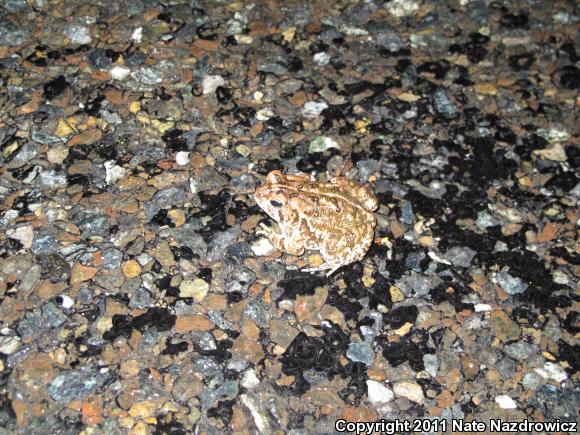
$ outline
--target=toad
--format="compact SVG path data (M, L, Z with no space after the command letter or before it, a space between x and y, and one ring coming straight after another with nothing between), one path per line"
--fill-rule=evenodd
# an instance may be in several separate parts
M378 208L378 201L368 188L343 177L333 178L326 182L313 181L305 174L290 175L274 170L268 174L264 184L256 189L254 196L257 203L279 226L279 232L263 224L256 234L265 235L276 249L295 255L302 255L306 249L318 250L325 262L318 267L303 269L305 271L327 271L327 277L343 266L362 259L368 250L373 240L376 221L373 211Z

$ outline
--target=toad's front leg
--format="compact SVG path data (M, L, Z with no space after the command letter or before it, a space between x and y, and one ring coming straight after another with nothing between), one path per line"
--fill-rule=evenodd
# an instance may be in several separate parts
M276 231L262 223L261 222L260 227L256 232L257 234L266 236L275 248L280 251L286 252L293 255L299 256L304 253L304 246L301 242L296 242L293 237L288 237L281 233L276 232Z

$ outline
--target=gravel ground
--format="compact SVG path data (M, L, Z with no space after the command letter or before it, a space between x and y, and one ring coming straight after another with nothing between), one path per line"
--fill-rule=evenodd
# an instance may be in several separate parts
M572 1L392 0L291 2L155 1L4 0L0 6L0 377L0 434L335 433L335 421L418 421L424 431L451 430L451 423L579 420L579 250L579 14ZM375 242L364 260L342 268L329 277L299 271L321 259L313 251L299 258L277 251L255 232L259 224L272 222L250 195L263 176L277 168L287 173L340 174L371 187L379 199Z

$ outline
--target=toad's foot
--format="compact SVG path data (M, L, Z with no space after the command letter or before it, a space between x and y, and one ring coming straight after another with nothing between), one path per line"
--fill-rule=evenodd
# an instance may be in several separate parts
M256 234L261 235L267 237L274 247L279 251L286 252L290 254L299 256L304 253L304 246L298 243L294 242L290 239L286 237L282 234L277 232L263 223L260 223L260 229L256 230Z
M329 271L325 274L327 278L328 277L338 270L339 268L343 266L343 264L336 264L324 263L318 267L314 267L301 269L301 271L306 272L311 272L311 273L315 272L324 271L328 270Z

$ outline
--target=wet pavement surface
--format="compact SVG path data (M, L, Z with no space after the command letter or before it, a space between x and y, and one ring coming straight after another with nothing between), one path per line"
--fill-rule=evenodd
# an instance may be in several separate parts
M579 20L573 2L459 0L442 2L416 0L312 2L147 1L101 2L4 0L0 6L0 408L0 432L29 434L334 433L336 421L421 420L429 432L431 421L577 421L579 405L579 250ZM320 180L339 174L371 187L379 200L375 240L366 257L328 276L299 271L321 261L315 251L298 258L278 251L256 233L259 223L273 224L250 195L266 174L275 169L313 174Z

